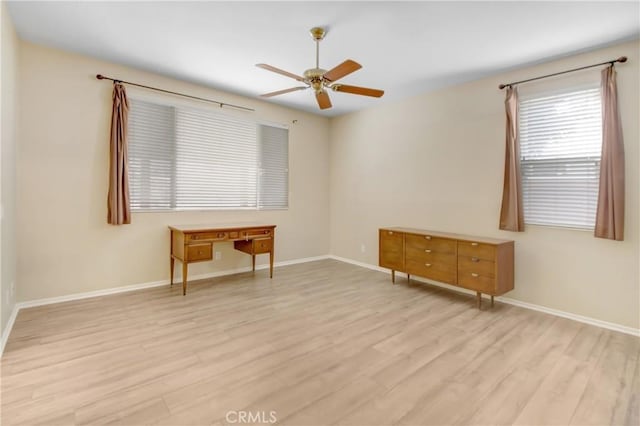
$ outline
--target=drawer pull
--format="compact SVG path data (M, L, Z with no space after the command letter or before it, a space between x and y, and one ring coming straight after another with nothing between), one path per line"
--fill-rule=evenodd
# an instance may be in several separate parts
M472 257L471 260L473 262L477 262L475 263L479 262L479 258L475 257Z
M471 276L473 277L477 277L480 276L476 273L471 273Z
M223 238L224 237L224 233L218 233L218 238Z
M478 243L477 242L473 242L472 241L471 246L478 246Z
M200 249L198 252L199 255L202 255L203 253L202 249L201 251Z
M193 234L192 239L196 240L194 239L198 239L198 235L194 235Z
M425 263L426 268L427 267L431 267L433 265L429 263Z
M425 236L425 239L430 240L433 238L430 236Z
M393 235L393 231L388 231L388 235Z
M269 230L264 230L264 234L268 234L269 232Z
M427 253L431 253L433 251L430 249L425 249L426 254Z

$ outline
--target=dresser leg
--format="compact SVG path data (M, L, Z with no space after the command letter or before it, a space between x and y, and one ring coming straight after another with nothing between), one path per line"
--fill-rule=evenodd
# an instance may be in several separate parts
M182 266L182 275L183 283L182 281L183 289L183 296L186 295L187 287L188 264L186 261L185 261L183 261Z
M170 284L172 287L174 279L175 260L173 256L170 256Z
M391 274L392 284L395 284L395 270L391 270Z
M410 278L410 274L407 274L407 280L408 284L411 284Z
M477 292L477 308L480 309L481 309L481 306L482 296L480 292Z
M252 256L252 271L255 272L255 259L256 257L254 253Z
M491 306L493 309L494 305L494 297L495 296L491 295Z

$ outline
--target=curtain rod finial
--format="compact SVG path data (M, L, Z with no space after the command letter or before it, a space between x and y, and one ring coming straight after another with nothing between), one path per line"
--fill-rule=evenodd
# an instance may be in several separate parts
M501 84L498 86L501 91L503 89L508 86L504 84Z
M617 59L617 62L624 63L626 62L628 58L626 56L622 56Z
M99 74L97 74L96 77L97 79L101 80L105 78L103 75Z

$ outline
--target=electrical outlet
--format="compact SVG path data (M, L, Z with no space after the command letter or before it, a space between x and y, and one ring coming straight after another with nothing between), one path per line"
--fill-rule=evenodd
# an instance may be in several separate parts
M365 253L366 252L366 248L364 244L361 244L361 245L360 249L362 253Z
M215 260L221 260L222 258L222 253L220 251L216 251L215 254Z

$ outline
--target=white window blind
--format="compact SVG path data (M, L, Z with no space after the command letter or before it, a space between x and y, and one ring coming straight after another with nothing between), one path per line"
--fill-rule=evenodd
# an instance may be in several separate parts
M523 203L525 223L587 229L594 229L597 198L602 138L601 98L599 86L593 86L554 94L520 99L519 126Z
M288 130L274 127L217 113L209 110L178 106L162 105L138 99L130 99L129 128L129 175L132 210L181 210L286 208L288 204Z
M264 125L259 125L260 152L259 175L259 207L265 209L279 209L288 207L288 129L280 128Z

